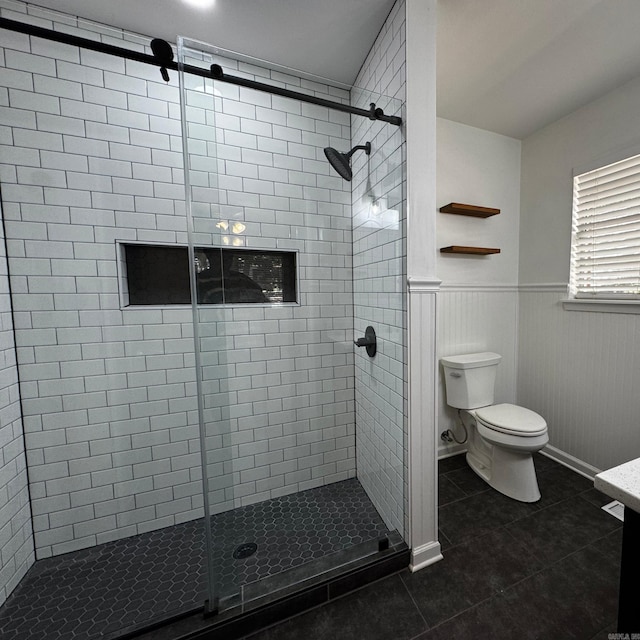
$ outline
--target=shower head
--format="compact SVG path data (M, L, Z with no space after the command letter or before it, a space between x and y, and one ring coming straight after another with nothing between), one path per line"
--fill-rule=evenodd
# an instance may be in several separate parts
M325 156L336 171L345 181L352 181L352 171L350 167L350 159L354 152L358 150L364 150L368 156L371 152L371 143L366 141L365 145L360 145L355 147L346 153L340 152L333 148L329 147L324 149Z

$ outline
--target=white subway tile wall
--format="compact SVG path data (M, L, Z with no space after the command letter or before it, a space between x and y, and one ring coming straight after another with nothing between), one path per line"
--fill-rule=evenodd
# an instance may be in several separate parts
M354 172L352 201L353 211L354 326L357 336L363 335L367 326L372 325L377 333L378 351L374 359L370 359L363 348L358 350L355 369L356 383L357 462L358 478L388 526L403 534L406 529L407 491L406 352L406 253L405 233L406 211L405 142L403 127L353 117L352 122L352 146L372 142L371 156L358 151L353 157ZM389 115L404 115L405 83L405 2L400 0L394 6L360 72L351 93L353 104L366 109L372 101Z
M355 448L353 354L351 337L353 333L350 185L333 173L322 152L325 146L347 147L351 140L348 114L221 83L203 85L202 79L187 77L189 178L196 243L297 251L299 275L299 305L220 308L202 306L198 309L207 456L208 497L213 513L355 476ZM188 51L188 62L200 57L207 67L215 60L228 74L269 79L271 83L348 103L349 92L226 58L211 58L204 52Z
M179 96L176 72L166 86L155 68L8 32L0 52L0 147L5 220L10 265L36 549L41 559L202 516L201 472L191 308L180 307L121 308L122 272L117 242L187 244ZM188 113L196 241L224 242L217 221L243 221L243 246L298 250L300 281L300 306L200 310L210 501L216 511L355 476L350 190L324 161L323 146L348 147L351 133L348 115L223 84L213 97L190 80ZM0 15L143 50L148 40L11 0L0 0ZM222 66L246 77L258 76L296 89L347 101L347 91L229 59Z
M35 560L24 443L18 383L18 374L13 329L11 304L3 230L0 225L0 605L4 602Z

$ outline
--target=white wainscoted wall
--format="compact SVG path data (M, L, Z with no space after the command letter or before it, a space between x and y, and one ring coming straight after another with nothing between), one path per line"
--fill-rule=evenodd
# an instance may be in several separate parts
M608 468L640 456L640 397L637 390L640 384L640 315L565 310L559 300L565 298L569 272L572 202L572 171L594 161L608 162L608 156L629 148L637 150L640 142L640 79L636 79L532 135L522 142L522 213L520 229L520 290L518 384L518 402L539 412L548 421L551 446L576 459L586 473Z
M520 177L520 141L511 138L439 118L437 122L437 207L457 202L501 209L501 214L483 219L437 212L437 246L462 245L501 248L501 254L482 256L439 254L437 262L438 274L442 279L437 318L438 357L482 351L493 351L503 355L496 381L496 402L516 402L518 291L518 261ZM438 433L457 425L456 411L447 406L441 368L439 367ZM440 440L439 454L443 455L461 449L456 444L447 445ZM458 428L456 432L461 439L464 432Z
M640 443L638 385L640 378L640 316L633 314L596 313L564 310L561 300L566 298L566 286L525 286L520 291L520 317L518 395L520 402L532 407L546 418L549 426L550 445L559 450L561 460L567 454L578 460L568 462L587 473L595 473L591 467L602 470L640 456Z
M521 142L452 122L438 120L438 207L451 201L501 208L501 215L482 220L438 213L438 245L463 244L500 247L502 254L485 258L440 256L437 264L443 281L438 310L438 355L489 349L503 354L496 384L496 401L512 401L541 413L549 423L550 453L588 475L640 456L639 401L636 391L640 378L640 316L636 314L565 309L561 301L566 298L569 273L573 172L600 160L604 164L627 149L630 156L638 151L640 140L640 79L636 79L539 131ZM450 427L455 416L446 406L440 384L439 431ZM440 454L458 449L440 446Z
M438 323L439 357L458 354L491 351L501 354L503 358L498 368L496 380L496 402L516 403L518 292L516 286L467 286L443 285L439 296ZM464 433L458 422L456 410L447 406L444 382L440 368L439 403L439 432L452 427L460 440ZM454 444L448 446L442 443L440 454L457 449Z

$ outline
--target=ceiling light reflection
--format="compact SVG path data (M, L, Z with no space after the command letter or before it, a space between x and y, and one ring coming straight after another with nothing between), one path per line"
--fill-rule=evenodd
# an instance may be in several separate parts
M183 0L184 3L189 5L197 9L203 10L208 9L214 6L216 0Z

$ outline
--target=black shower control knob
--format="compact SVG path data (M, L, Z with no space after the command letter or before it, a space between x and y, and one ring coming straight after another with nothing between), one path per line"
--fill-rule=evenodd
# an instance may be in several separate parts
M372 326L367 326L365 332L365 336L354 341L354 344L359 347L366 347L367 354L371 357L375 356L377 349L377 340L376 336L375 331Z

